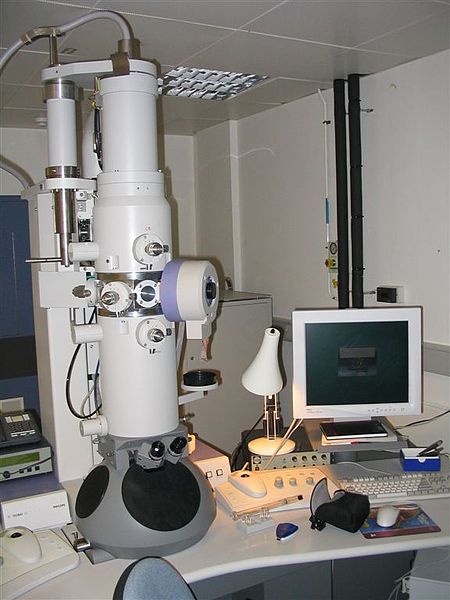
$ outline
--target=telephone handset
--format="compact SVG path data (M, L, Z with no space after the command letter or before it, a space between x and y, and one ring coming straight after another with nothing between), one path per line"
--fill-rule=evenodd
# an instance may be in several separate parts
M22 444L35 443L41 441L41 434L34 416L30 411L25 411L21 412L5 413L0 414L0 448Z

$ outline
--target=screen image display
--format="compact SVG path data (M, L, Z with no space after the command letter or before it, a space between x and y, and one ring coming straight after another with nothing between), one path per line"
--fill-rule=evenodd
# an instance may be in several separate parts
M409 389L408 356L408 323L404 321L378 321L374 322L306 323L305 328L306 364L306 394L308 406L404 403L408 402Z

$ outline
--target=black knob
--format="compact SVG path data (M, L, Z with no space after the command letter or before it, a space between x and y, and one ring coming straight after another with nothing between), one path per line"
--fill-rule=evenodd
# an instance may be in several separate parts
M159 441L154 441L150 449L149 454L150 458L157 459L159 459L163 457L165 451L165 447L163 442Z
M22 533L18 532L14 532L9 536L12 538L17 538L22 537Z
M3 474L4 479L9 479L11 475L9 471L5 471L1 474Z
M180 455L185 447L187 443L187 442L186 438L182 437L178 437L174 439L170 445L170 450L172 454L176 455Z
M217 294L217 285L213 280L209 280L206 285L205 289L205 293L206 299L211 301L215 299Z

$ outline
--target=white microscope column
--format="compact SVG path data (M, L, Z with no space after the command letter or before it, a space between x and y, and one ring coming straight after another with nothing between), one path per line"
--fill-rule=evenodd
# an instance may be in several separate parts
M150 279L154 272L161 272L169 259L172 246L170 208L164 197L164 176L157 171L156 112L157 84L155 75L136 73L102 79L100 90L103 105L102 118L103 173L98 175L98 197L94 211L94 238L99 246L99 256L95 264L98 279L106 284L123 285L123 280L147 273ZM108 421L109 434L116 436L130 438L158 435L175 429L179 423L174 326L161 315L137 316L124 312L122 307L116 314L110 306L110 317L105 308L100 310L98 320L103 330L103 339L100 344L101 386L103 406L102 411ZM143 236L155 238L170 250L146 264L136 259L135 242ZM139 326L147 321L156 321L165 338L155 343L150 340L147 348L138 342Z
M49 98L47 102L48 136L48 166L77 166L76 128L76 113L75 100L68 98Z

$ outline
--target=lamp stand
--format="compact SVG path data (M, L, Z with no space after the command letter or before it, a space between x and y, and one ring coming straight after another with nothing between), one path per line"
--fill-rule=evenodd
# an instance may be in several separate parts
M295 441L287 439L281 449L277 450L283 438L278 436L280 423L278 397L277 393L269 396L264 396L264 427L265 437L261 437L250 441L248 445L248 450L254 454L266 456L271 456L277 451L277 455L282 455L291 452L295 449Z

